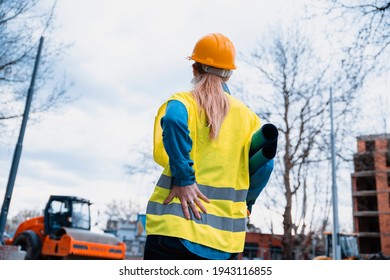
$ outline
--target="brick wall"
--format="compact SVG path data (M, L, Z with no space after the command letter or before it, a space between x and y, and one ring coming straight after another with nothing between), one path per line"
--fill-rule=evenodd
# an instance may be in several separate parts
M354 165L355 171L352 175L353 213L354 217L354 229L359 235L359 246L362 254L372 254L381 251L385 256L390 256L390 157L390 134L362 136L357 138L357 152L354 156Z

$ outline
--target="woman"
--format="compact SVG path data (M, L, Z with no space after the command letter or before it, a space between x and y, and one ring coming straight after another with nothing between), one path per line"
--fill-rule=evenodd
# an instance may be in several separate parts
M257 115L240 101L230 95L226 83L235 68L235 49L231 41L221 33L212 33L201 38L196 44L192 54L189 58L193 60L193 77L194 89L190 92L183 92L175 94L160 107L155 121L154 142L154 159L164 170L148 203L146 223L147 240L143 259L236 259L238 253L243 251L245 239L247 213L267 182L273 168L272 160L258 169L254 176L249 175L249 153L252 137L256 131L260 129L260 121ZM249 188L252 181L258 185Z

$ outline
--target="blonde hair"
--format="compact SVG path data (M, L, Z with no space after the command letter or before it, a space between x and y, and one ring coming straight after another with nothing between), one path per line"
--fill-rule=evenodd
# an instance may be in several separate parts
M224 120L228 112L230 107L228 98L224 92L223 87L222 89L223 78L213 74L205 73L200 73L195 79L195 85L192 93L199 107L200 111L204 110L206 117L207 121L207 125L210 129L209 136L212 140L217 138L221 127Z

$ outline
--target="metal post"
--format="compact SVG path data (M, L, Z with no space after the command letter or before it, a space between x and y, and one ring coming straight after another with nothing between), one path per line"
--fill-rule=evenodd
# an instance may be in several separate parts
M33 90L41 53L44 38L41 36L36 58L31 81L27 96L21 127L17 144L14 152L13 159L8 182L1 211L0 222L0 243L4 245L4 234L8 213L17 172L20 159L22 151L23 143L24 136L28 118L33 94Z
M333 221L332 244L332 250L334 260L341 260L341 251L339 239L339 231L338 208L338 201L336 181L336 169L335 150L335 146L333 116L333 97L332 88L330 88L330 106L331 128L331 148L332 170L332 194L333 216Z

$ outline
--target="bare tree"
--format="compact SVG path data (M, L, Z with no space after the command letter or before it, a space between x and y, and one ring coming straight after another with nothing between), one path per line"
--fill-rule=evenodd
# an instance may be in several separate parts
M276 162L275 175L277 185L266 189L276 203L267 205L277 212L282 205L283 234L282 241L284 259L292 259L304 255L312 232L321 231L327 223L329 212L329 174L326 170L329 164L329 92L332 86L338 94L335 103L337 108L336 121L338 128L339 146L345 141L346 129L345 122L349 121L352 116L356 85L352 80L345 76L340 64L336 65L320 56L320 52L312 47L312 42L297 28L281 29L272 30L261 42L256 50L251 53L247 59L248 64L254 68L259 80L262 85L261 90L268 92L266 96L260 92L251 99L251 105L256 103L260 104L258 110L260 116L267 121L275 124L280 132Z
M134 220L134 216L138 214L140 211L140 206L131 200L123 201L125 200L114 200L107 204L106 203L106 207L105 214L109 221L115 220L116 221L127 222L132 221Z
M53 22L56 5L56 1L51 1L51 5L45 7L40 0L4 0L0 2L0 129L4 130L8 125L10 120L21 117L23 110L21 110L24 103L31 76L37 48L40 36L49 36L52 28L54 28ZM48 84L52 85L50 89L36 97L32 105L31 112L43 112L56 107L63 102L71 101L65 93L70 84L65 78L58 82L52 82L55 63L60 59L67 46L49 39L45 41L35 88L38 89Z
M147 149L142 148L138 147L132 152L136 158L130 163L125 165L127 172L130 176L137 175L143 175L148 183L155 184L162 170L160 166L154 161L151 148Z
M32 210L26 209L19 211L17 214L7 221L7 225L6 232L11 233L13 233L21 223L29 219L36 217L41 216L43 212L36 209L30 209Z
M335 31L340 33L344 40L344 50L347 54L343 65L345 70L349 73L350 77L355 77L356 82L364 82L365 76L374 70L379 70L374 73L380 74L384 69L389 71L387 61L389 57L390 35L390 0L339 0L325 1L321 0L325 5L325 13L330 19L332 23L331 34L335 35Z
M137 182L138 187L144 189L146 194L149 196L156 184L162 172L162 167L157 164L154 160L153 155L153 148L151 145L151 141L146 140L148 139L152 139L152 136L148 136L147 135L147 139L141 141L139 144L134 146L131 150L131 159L129 159L129 163L125 165L126 173L130 176L131 184ZM142 207L146 209L146 203Z
M325 4L325 13L331 20L334 25L331 32L340 34L348 39L343 42L344 46L345 58L343 62L343 66L345 70L351 77L355 77L355 82L363 85L368 75L375 78L369 82L374 83L381 82L381 79L388 80L389 66L388 61L390 58L390 0L334 0L332 1L323 1ZM380 96L373 102L377 102L379 106L372 112L369 111L370 119L375 118L379 124L382 121L383 125L378 133L382 133L387 131L387 125L386 120L390 112L388 108L380 102L386 102L386 98ZM368 106L364 103L363 109ZM387 94L383 91L382 95ZM375 93L376 96L380 93Z

